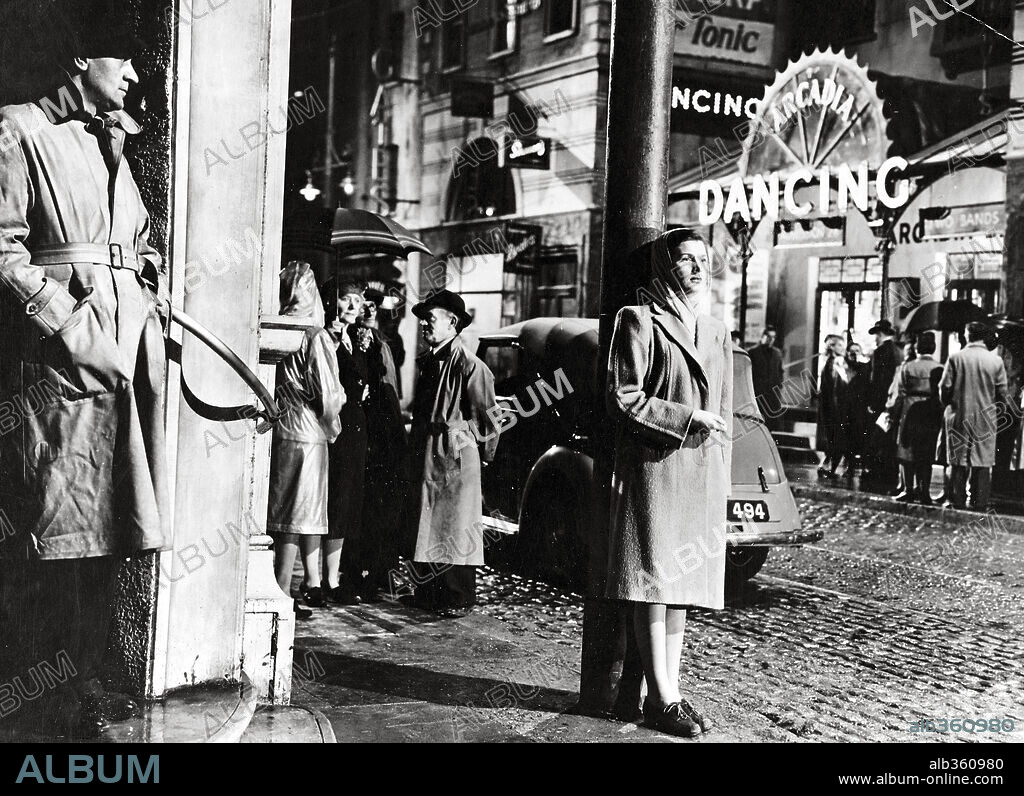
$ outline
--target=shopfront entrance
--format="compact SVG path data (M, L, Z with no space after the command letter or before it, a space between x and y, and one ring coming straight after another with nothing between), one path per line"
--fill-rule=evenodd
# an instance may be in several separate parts
M829 334L849 334L865 353L870 353L874 347L874 340L867 332L880 316L881 304L881 266L877 257L859 257L820 258L819 263L819 285L817 290L815 336L820 350L824 337Z

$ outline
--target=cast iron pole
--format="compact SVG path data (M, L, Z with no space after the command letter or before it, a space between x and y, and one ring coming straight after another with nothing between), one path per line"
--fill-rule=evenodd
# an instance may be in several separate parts
M670 106L675 27L673 0L644 0L638 3L614 0L612 14L612 42L610 59L606 156L605 212L601 272L600 361L606 364L616 312L624 305L637 303L637 289L645 280L642 248L663 231L667 201ZM584 620L579 710L594 715L613 710L630 719L638 708L642 671L633 645L626 644L632 617L622 605L604 599L607 558L607 523L615 438L610 423L597 423L601 431L595 450L595 479L597 502L593 518ZM599 368L603 397L606 368ZM603 401L596 411L604 412Z

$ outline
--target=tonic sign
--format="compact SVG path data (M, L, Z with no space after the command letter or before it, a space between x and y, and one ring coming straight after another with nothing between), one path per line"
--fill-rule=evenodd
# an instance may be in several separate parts
M714 13L705 13L690 19L685 26L676 30L675 54L766 66L771 64L774 36L775 4L769 0L730 0L726 2L710 3L706 5Z

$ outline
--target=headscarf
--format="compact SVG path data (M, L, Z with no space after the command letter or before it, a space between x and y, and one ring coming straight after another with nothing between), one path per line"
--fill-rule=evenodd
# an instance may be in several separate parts
M300 260L292 260L282 269L280 292L281 314L287 316L311 318L316 328L323 328L325 324L324 311L310 264Z
M672 240L680 235L678 230L669 230L658 237L652 244L650 290L657 302L685 323L688 328L692 328L698 313L697 308L685 292L679 278L681 274L675 263L671 248Z

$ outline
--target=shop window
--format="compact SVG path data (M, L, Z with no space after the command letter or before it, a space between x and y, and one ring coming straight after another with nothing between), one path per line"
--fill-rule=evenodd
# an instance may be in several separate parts
M491 52L493 56L503 55L513 52L517 45L517 18L515 14L515 0L491 0L492 6Z
M545 5L545 38L570 36L576 32L577 24L578 0L546 0Z
M881 264L878 257L855 257L823 258L819 259L819 283L852 283L881 282Z
M468 220L501 216L516 213L515 191L511 170L499 164L498 144L491 138L482 137L470 142L456 153L446 201L446 220Z
M440 66L443 71L453 71L465 67L466 35L465 21L462 14L443 23L441 30L440 45Z
M536 305L534 315L538 316L575 317L579 315L578 285L578 255L575 247L545 247L538 259L537 272Z

